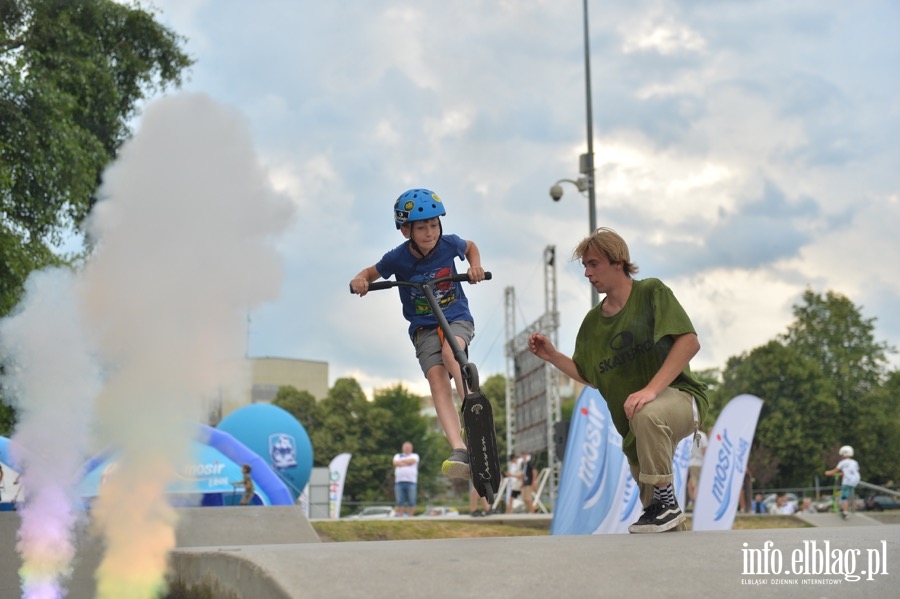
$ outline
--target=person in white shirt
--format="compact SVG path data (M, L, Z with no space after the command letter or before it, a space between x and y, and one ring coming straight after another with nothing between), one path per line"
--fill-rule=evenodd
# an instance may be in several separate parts
M509 479L507 491L506 513L513 513L514 508L514 504L519 498L521 494L523 483L522 463L518 455L510 454L509 459L509 470L503 474Z
M796 507L794 503L789 500L787 496L782 494L777 497L774 512L775 514L784 515L791 515L795 513Z
M846 445L840 448L839 454L842 458L834 468L825 472L826 476L833 476L839 473L842 477L841 496L841 511L842 518L847 519L849 503L855 493L855 489L861 480L859 463L853 458L854 454L853 447Z
M397 506L397 516L409 517L414 515L417 499L417 482L419 455L413 452L413 445L409 440L403 443L401 452L395 455L393 459L395 484L395 494Z

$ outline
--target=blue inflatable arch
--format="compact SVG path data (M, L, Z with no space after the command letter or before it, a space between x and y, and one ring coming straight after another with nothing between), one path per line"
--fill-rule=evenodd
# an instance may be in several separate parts
M249 465L256 492L252 503L266 505L290 505L294 503L291 492L280 478L262 458L228 433L200 424L195 437L194 462L184 465L178 479L167 489L174 504L197 505L199 496L199 504L203 506L219 506L236 503L242 492L231 483L241 479L241 468L244 463ZM93 458L86 463L79 493L86 499L97 496L105 473L116 459L117 451L110 449Z
M21 490L16 481L17 481L20 470L10 455L10 441L7 437L0 436L0 469L3 473L2 480L3 489L0 489L0 511L9 511L13 509L12 502L18 498Z
M291 505L295 502L288 488L280 478L271 468L266 461L228 433L205 425L200 425L198 440L216 449L237 464L248 464L251 468L251 477L255 485L267 495L271 505Z

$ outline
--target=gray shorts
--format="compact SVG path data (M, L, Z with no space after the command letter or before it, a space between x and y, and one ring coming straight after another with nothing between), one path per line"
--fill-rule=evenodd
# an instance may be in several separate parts
M428 370L437 365L443 365L441 344L437 328L430 329L422 328L414 332L413 341L416 351L416 356L420 364L423 374L427 374ZM454 336L464 340L466 351L474 336L474 323L470 321L457 321L449 324Z

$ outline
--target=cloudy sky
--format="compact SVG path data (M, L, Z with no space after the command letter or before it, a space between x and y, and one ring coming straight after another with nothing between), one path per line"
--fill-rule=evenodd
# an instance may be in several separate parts
M553 203L547 191L558 179L578 177L579 155L586 151L583 15L579 0L346 0L327 2L304 0L154 0L163 22L188 38L186 49L196 60L183 89L203 93L243 114L272 185L292 200L298 217L280 243L286 269L279 299L250 313L248 354L326 361L331 379L353 375L367 391L402 381L416 392L426 392L394 291L351 296L348 280L402 241L390 216L394 199L407 188L433 188L446 203L445 230L477 242L494 280L467 289L477 323L470 357L483 377L505 372L505 289L514 288L516 329L536 321L545 310L543 249L556 246L560 349L570 353L578 326L590 303L590 289L570 251L589 230L587 199L565 182L562 201ZM628 0L589 3L598 225L616 228L628 241L642 277L661 277L675 292L695 322L703 346L694 368L723 367L728 358L757 347L784 331L804 290L842 292L876 322L876 338L900 347L900 35L900 6L892 0L715 0Z

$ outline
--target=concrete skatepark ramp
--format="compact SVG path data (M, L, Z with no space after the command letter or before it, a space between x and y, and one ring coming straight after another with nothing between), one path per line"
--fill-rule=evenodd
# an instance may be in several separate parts
M900 549L900 528L887 526L781 529L739 531L667 533L656 535L597 535L370 542L184 549L176 551L172 559L178 573L198 581L205 571L223 595L259 599L339 598L343 599L425 597L431 599L535 597L646 597L662 592L664 597L759 596L764 585L763 597L869 597L873 599L896 596L899 580L896 571ZM849 557L859 551L850 574L813 574L822 567L818 559L826 549L849 568ZM783 560L778 574L744 574L759 569L763 548L771 572L777 555ZM253 571L265 572L273 585L266 591L248 586ZM792 555L797 552L800 574L792 572ZM870 564L868 560L886 560L886 564ZM870 568L879 572L869 577Z

